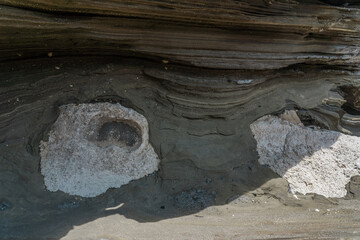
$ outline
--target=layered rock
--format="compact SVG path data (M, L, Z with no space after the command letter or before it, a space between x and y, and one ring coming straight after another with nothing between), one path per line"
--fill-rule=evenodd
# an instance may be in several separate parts
M128 206L142 207L153 211L164 205L161 201L178 196L177 200L200 199L191 189L201 189L200 196L215 191L217 197L203 205L221 204L232 195L251 191L276 176L271 170L258 164L255 141L249 127L256 119L269 114L277 114L286 109L298 109L300 120L307 126L314 126L349 134L360 135L358 111L359 63L359 8L350 1L313 0L299 1L276 0L178 1L148 1L87 0L71 1L37 0L0 0L0 193L7 207L0 219L0 232L11 232L6 238L38 238L40 231L65 231L69 224L64 229L55 224L48 228L43 223L62 213L63 206L88 206L101 212L105 205L112 206L114 198ZM48 142L47 136L59 115L59 106L71 104L93 104L99 102L118 103L145 115L149 125L149 140L161 162L158 173L131 183L77 204L78 198L59 191L53 192L46 190L40 170L39 142ZM117 137L118 129L128 129L127 133L135 132L124 123L110 121L98 127L103 133L89 141L93 148L109 147L108 143L115 142L113 148L135 149L138 141ZM35 235L28 234L24 226ZM214 180L206 184L207 178ZM114 128L114 134L107 131Z
M10 59L25 59L29 57L78 55L107 55L144 57L200 67L223 69L253 69L258 70L283 68L297 64L320 64L334 66L344 65L354 67L359 64L358 47L359 33L357 27L359 23L359 10L351 5L345 8L331 6L315 0L301 1L286 1L250 0L236 1L232 0L219 2L202 0L191 2L186 0L170 1L155 1L142 0L135 3L108 0L100 2L82 0L78 2L33 0L29 1L15 0L1 0L0 4L7 5L1 7L0 25L6 34L0 36L1 60ZM33 9L37 11L30 11L24 9Z

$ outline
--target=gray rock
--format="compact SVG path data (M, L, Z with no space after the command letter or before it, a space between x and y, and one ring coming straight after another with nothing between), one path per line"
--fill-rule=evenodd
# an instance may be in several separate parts
M41 172L44 176L45 184L48 190L53 191L60 190L67 193L84 197L93 197L105 192L108 188L121 186L131 181L145 176L157 170L159 159L149 142L148 125L145 117L131 109L125 108L119 104L101 103L85 104L76 105L72 104L60 107L60 115L50 131L48 141L40 142L41 156Z
M327 197L344 197L347 193L345 186L349 181L351 177L360 174L360 167L358 163L360 158L360 138L328 130L315 130L297 125L275 116L264 116L251 124L251 129L257 142L257 148L260 164L267 165L273 170L288 181L291 192L298 192L303 194L310 193L314 193L323 195Z

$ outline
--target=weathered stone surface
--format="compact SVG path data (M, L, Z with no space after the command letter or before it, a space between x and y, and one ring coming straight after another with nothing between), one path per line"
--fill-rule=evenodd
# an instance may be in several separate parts
M304 194L309 193L315 193L323 195L327 197L344 197L346 194L345 186L349 181L352 176L360 174L360 138L326 130L315 130L297 125L274 116L266 116L257 120L251 125L251 129L257 141L257 150L259 154L259 162L263 165L267 165L274 171L286 179L289 183L291 191Z
M50 131L48 141L41 141L41 171L44 176L45 184L50 191L60 190L70 194L86 197L93 197L105 192L108 188L121 186L133 180L138 179L158 169L159 159L149 142L148 129L148 124L145 117L131 109L125 108L119 104L101 103L94 104L68 104L60 107L60 115Z
M60 0L0 0L0 194L14 207L4 210L0 217L0 236L5 239L59 239L74 227L104 215L104 208L124 203L126 217L144 221L144 212L153 212L158 222L160 206L167 207L163 218L169 218L168 210L174 203L173 193L188 193L184 199L203 199L189 189L203 189L208 193L216 191L216 202L210 201L205 205L221 204L229 197L251 191L276 176L271 170L257 164L256 143L248 126L262 116L293 108L302 110L308 121L299 115L304 125L325 127L331 130L360 135L359 101L356 89L359 85L359 34L360 12L354 1L282 0L236 0L218 1L196 0L157 1L89 0L68 1ZM80 200L61 191L53 192L45 190L43 177L39 171L40 159L38 145L58 117L57 105L75 104L100 102L116 102L136 110L145 116L149 124L151 144L161 160L159 173L143 178L95 198ZM107 146L109 139L125 148L137 148L138 139L132 128L120 123L108 122L101 126L101 134L96 137L99 146ZM70 209L73 217L78 210L79 218L70 220L64 213L64 209ZM336 228L349 230L347 226L336 223ZM321 222L321 235L324 239L324 222ZM121 128L126 132L126 136L118 136ZM328 227L331 231L330 237L334 237L334 227ZM213 179L212 183L204 183L207 178ZM139 212L128 211L132 206ZM176 216L184 214L181 209Z

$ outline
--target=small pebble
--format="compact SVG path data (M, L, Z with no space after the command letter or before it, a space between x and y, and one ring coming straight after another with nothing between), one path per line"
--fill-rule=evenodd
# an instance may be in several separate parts
M5 201L1 201L0 204L0 211L4 211L10 208L11 208L11 204L9 202Z
M315 209L316 212L320 212L320 210L319 209Z

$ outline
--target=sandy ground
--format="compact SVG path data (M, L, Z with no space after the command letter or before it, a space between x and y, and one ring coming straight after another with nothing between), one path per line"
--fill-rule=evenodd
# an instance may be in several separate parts
M82 225L74 226L62 240L78 239L117 240L122 239L239 239L360 239L360 200L340 200L336 205L328 202L311 202L299 199L303 203L301 207L287 206L270 196L251 197L251 195L242 195L226 205L209 207L197 213L179 217L166 219L156 222L147 222L143 223L127 218L119 213L100 218ZM121 209L121 205L107 210Z

